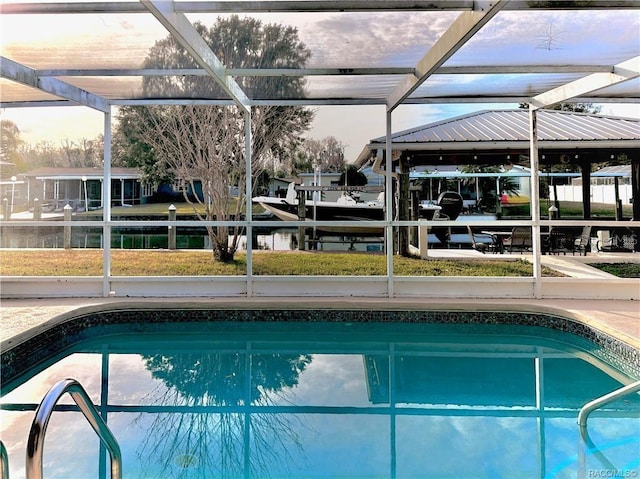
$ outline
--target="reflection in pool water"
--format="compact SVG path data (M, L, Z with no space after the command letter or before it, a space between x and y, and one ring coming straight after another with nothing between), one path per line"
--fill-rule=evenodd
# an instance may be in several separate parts
M530 327L509 327L500 331L465 325L398 325L336 324L316 325L312 328L261 325L236 327L228 324L200 331L201 325L185 325L182 332L108 336L82 345L2 398L2 439L9 451L12 478L24 477L24 451L34 408L49 387L58 380L71 375L83 384L122 446L124 477L239 478L419 478L567 478L590 472L599 477L637 477L640 472L638 460L640 403L637 395L613 403L589 418L590 444L584 446L575 419L582 404L629 381L621 372L590 355L587 341ZM90 428L67 398L52 416L45 445L45 477L72 478L105 477L105 454Z

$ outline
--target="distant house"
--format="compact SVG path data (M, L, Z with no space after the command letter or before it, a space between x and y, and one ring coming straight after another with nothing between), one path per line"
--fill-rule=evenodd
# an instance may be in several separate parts
M62 209L67 204L75 210L92 209L98 209L104 207L103 188L103 170L94 168L59 168L47 167L38 169L19 175L24 182L22 192L24 200L31 205L36 197L41 203L54 210ZM130 206L143 203L154 193L153 185L143 185L141 173L137 169L113 167L111 171L111 206Z
M16 166L14 163L2 160L0 160L0 180L8 180L17 173Z
M616 182L620 185L630 185L632 173L630 164L623 164L625 165L607 166L596 171L591 174L591 185L614 185ZM582 178L576 178L571 181L571 185L582 185Z
M267 196L282 197L283 199L286 195L287 190L290 183L294 183L299 184L301 180L294 178L270 178L268 187L269 189Z
M3 161L0 160L0 197L3 202L3 207L10 207L12 213L14 209L14 205L19 205L25 203L21 199L22 195L21 194L23 187L23 182L16 174L16 168L14 163Z

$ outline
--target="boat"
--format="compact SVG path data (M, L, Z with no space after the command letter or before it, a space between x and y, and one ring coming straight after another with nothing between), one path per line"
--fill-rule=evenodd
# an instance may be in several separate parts
M384 206L384 192L380 193L376 200L366 201L360 201L347 192L342 192L341 196L335 201L311 200L305 202L305 217L307 221L385 221ZM253 203L258 204L282 221L298 221L298 201L295 184L291 183L284 198L279 197L259 196L252 198ZM324 225L315 227L317 231L329 233L365 235L383 235L383 226L369 226L364 225L340 225L332 226ZM442 207L434 203L421 205L420 212L421 218L436 219Z

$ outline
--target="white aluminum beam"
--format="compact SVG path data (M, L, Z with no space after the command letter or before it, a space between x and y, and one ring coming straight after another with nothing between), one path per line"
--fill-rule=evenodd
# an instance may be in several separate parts
M175 5L176 11L182 13L239 13L243 12L260 13L287 12L339 12L352 11L359 12L382 11L414 11L471 10L474 0L289 0L259 0L255 1L241 0L224 1L182 1ZM57 13L138 13L146 11L139 2L124 1L104 2L90 2L61 2L49 3L43 2L9 3L0 6L0 13L22 14L27 13L34 14Z
M182 13L233 13L316 12L360 12L383 11L418 11L471 10L475 2L471 0L256 0L252 1L240 0L231 0L227 1L181 1L176 6L176 11ZM125 1L108 2L104 1L70 2L48 2L0 3L0 14L46 14L139 13L147 11L139 2ZM580 9L599 10L622 9L639 9L640 3L636 0L591 0L587 2L577 2L573 5L568 2L541 2L533 3L529 0L511 0L507 6L506 10L553 10Z
M226 69L226 74L230 76L285 77L320 76L337 76L388 75L399 75L414 74L414 69L410 67L348 68L236 68ZM42 76L103 76L107 77L118 76L126 77L131 76L205 76L209 73L200 68L170 68L166 69L156 68L147 68L145 69L41 69L36 72ZM590 67L580 67L580 73L591 73L595 71L610 71L610 65L601 69Z
M385 106L385 100L377 98L316 98L318 99L278 100L251 100L251 106L338 106L360 105ZM406 100L403 104L464 104L527 103L531 101L529 97L518 96L516 97L468 97L426 98ZM235 105L232 100L146 99L119 99L110 101L111 106L175 105ZM39 101L0 101L0 108L53 107L78 106L76 102L66 100L52 101ZM578 97L570 100L570 102L587 103L611 103L638 104L638 98L616 97Z
M598 73L594 73L583 78L566 84L562 86L548 91L532 98L530 104L532 108L538 109L550 106L578 96L636 78L640 77L640 56L639 56L616 65L607 73L602 72Z
M175 12L173 1L169 2L161 0L141 0L142 3L171 34L194 58L198 64L210 74L243 111L250 111L249 99L241 88L231 77L226 74L226 68L220 61L184 14Z
M286 77L323 76L409 75L415 74L415 67L391 67L357 68L344 67L340 68L236 68L225 69L228 76ZM576 73L590 74L600 72L607 73L611 72L611 65L517 65L495 66L471 66L439 67L433 75L447 74L451 75L528 74L543 74ZM135 76L204 76L209 74L202 68L173 68L169 69L151 68L144 69L39 69L35 72L40 76L80 76L107 77L120 76L124 77Z
M407 77L405 81L401 82L387 99L387 108L390 112L397 107L447 60L456 52L470 39L505 6L507 0L486 0L474 2L474 10L462 12L420 61L416 66L416 75Z
M100 111L107 114L111 109L107 100L99 96L52 77L39 77L34 70L26 66L4 57L0 57L0 77L34 88L41 90L54 95Z
M250 101L250 106L332 106L366 105L381 106L386 105L384 98L354 97L344 98L282 99L254 100ZM440 97L412 98L404 101L403 105L446 104L493 104L497 103L510 104L529 103L532 98L518 95L509 97L504 96L450 97ZM172 105L235 105L234 101L230 99L223 100L183 99L123 99L110 99L110 104L114 106ZM0 108L51 107L78 106L76 102L67 100L29 101L0 101ZM639 104L638 97L619 96L597 97L576 97L566 101L574 103L594 103L603 104L610 103Z

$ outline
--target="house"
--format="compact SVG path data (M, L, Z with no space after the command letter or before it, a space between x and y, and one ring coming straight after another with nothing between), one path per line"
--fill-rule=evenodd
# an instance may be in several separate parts
M59 210L68 204L75 210L86 210L102 208L104 204L103 197L103 186L104 170L94 168L64 168L44 167L19 175L20 179L24 182L21 192L22 201L32 206L34 199L39 199L41 204L53 210ZM153 185L142 184L142 174L134 168L127 168L113 167L111 171L111 206L130 206L143 203L154 193Z

